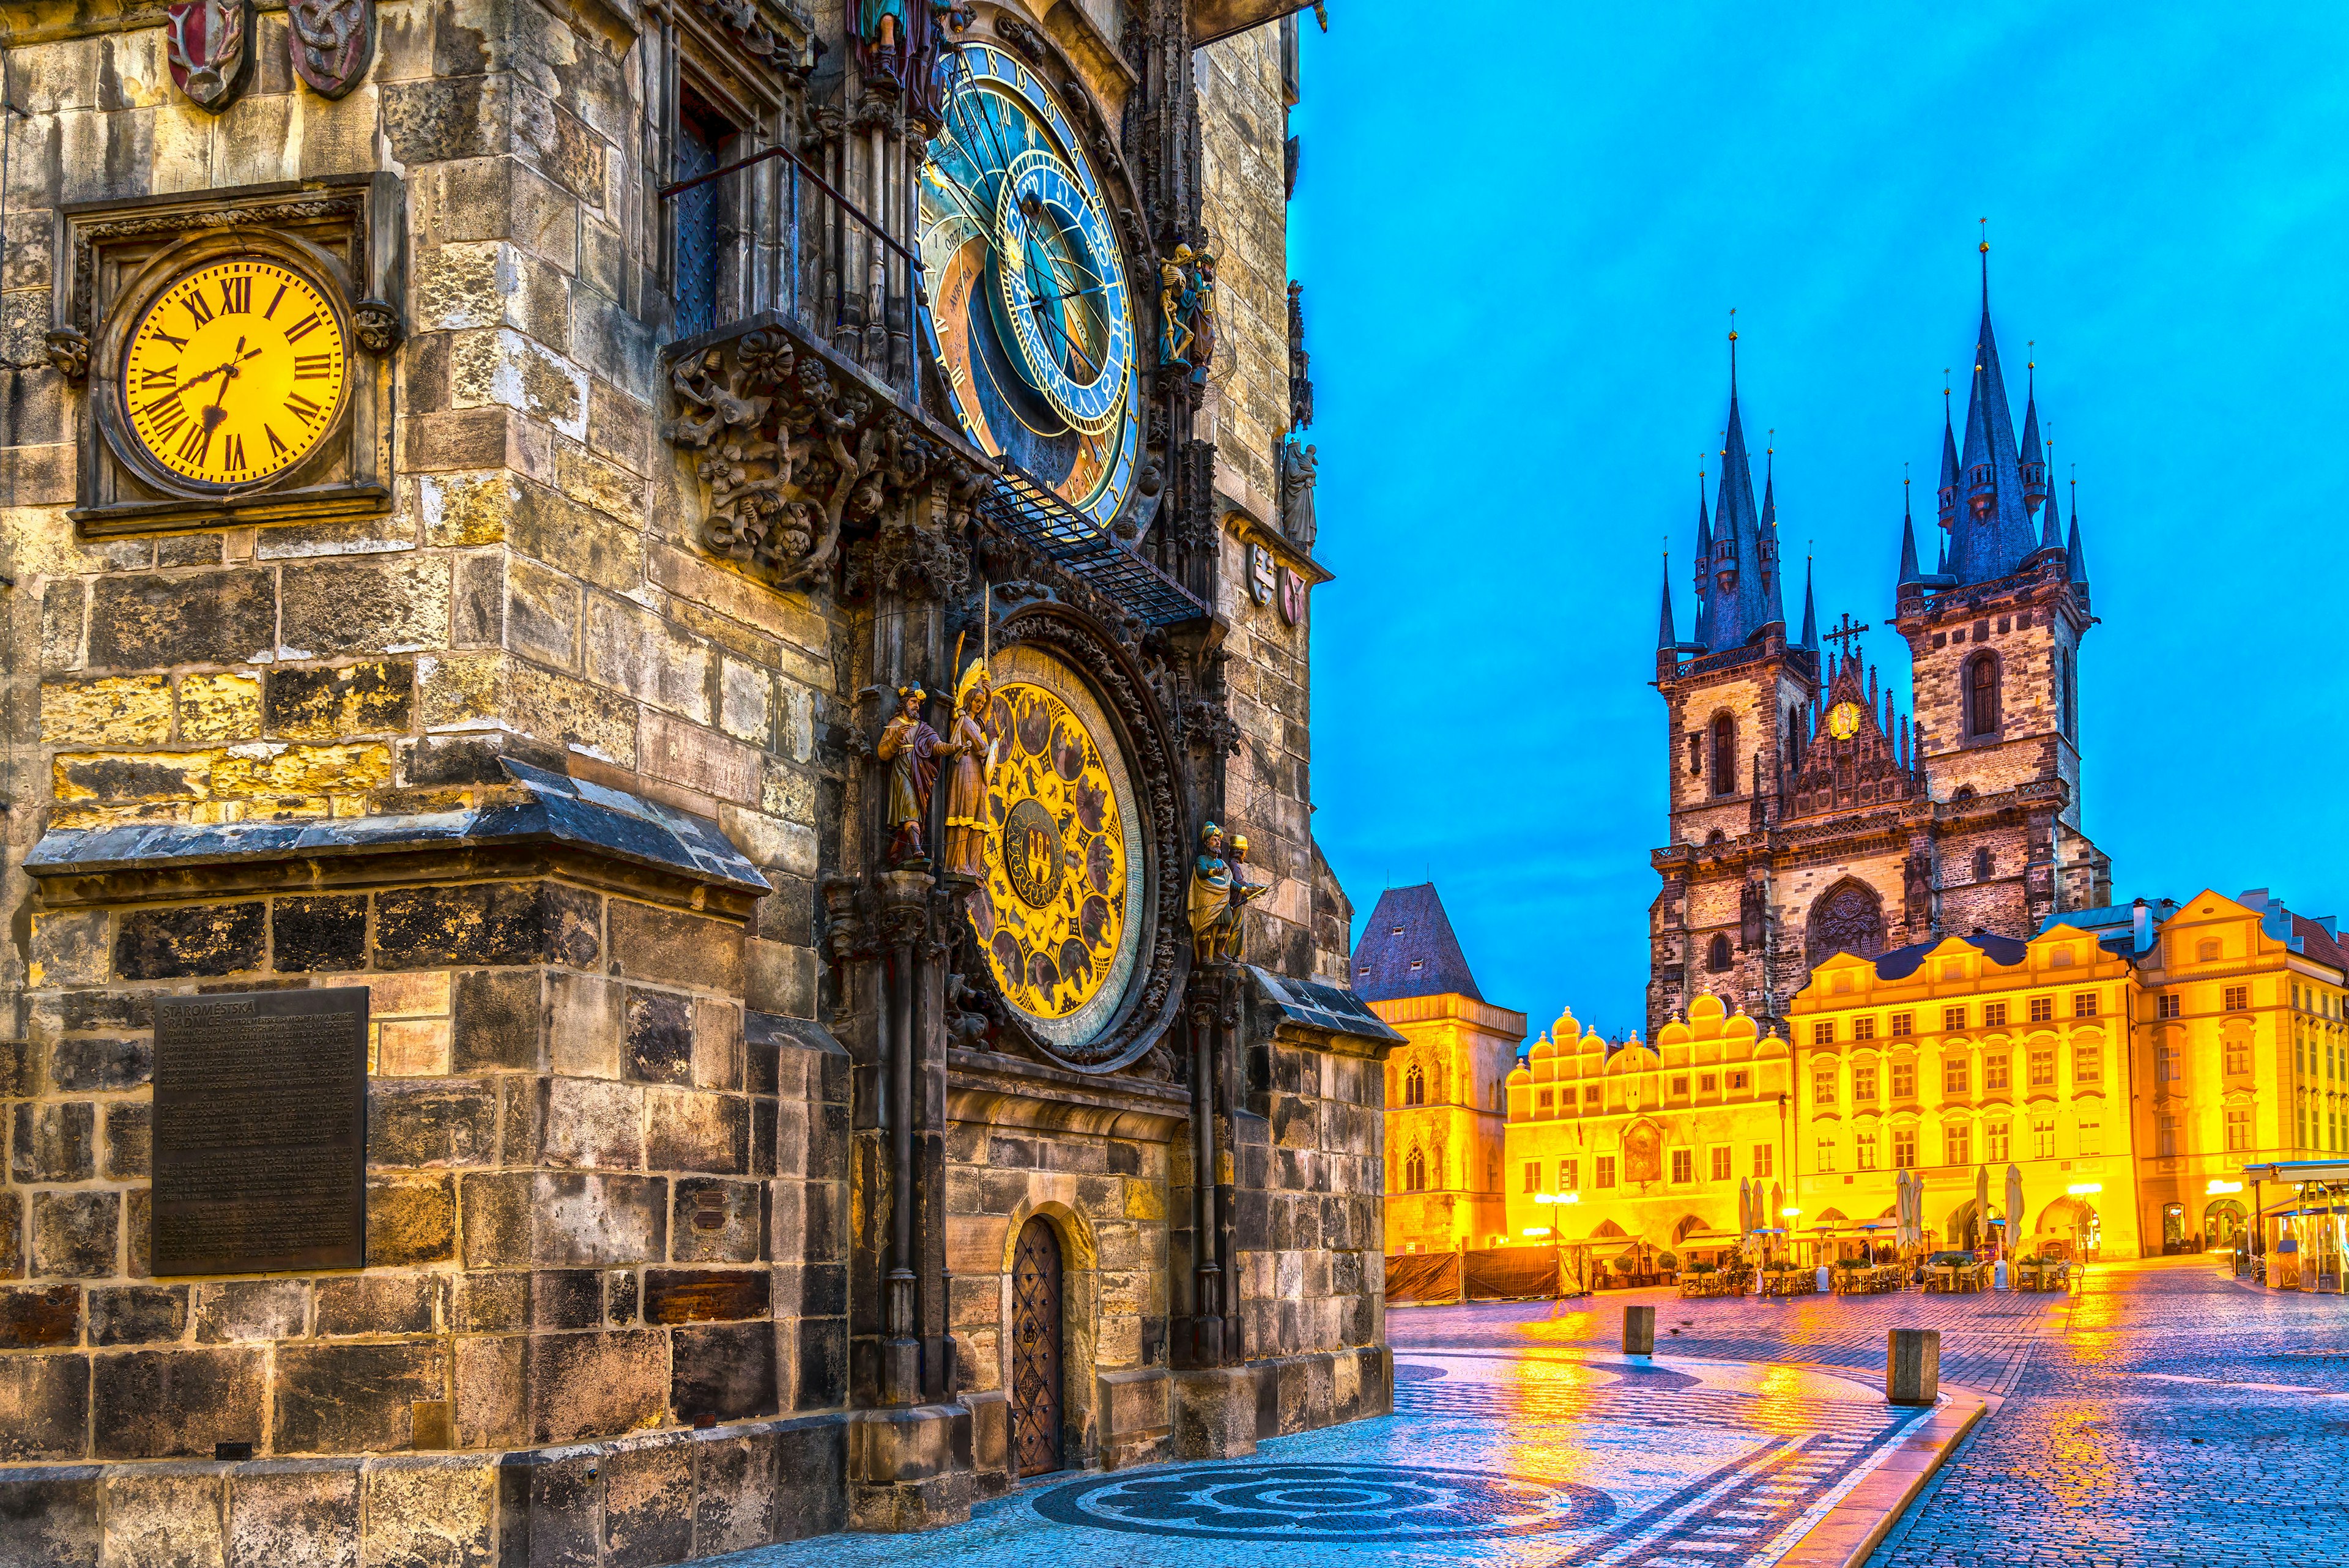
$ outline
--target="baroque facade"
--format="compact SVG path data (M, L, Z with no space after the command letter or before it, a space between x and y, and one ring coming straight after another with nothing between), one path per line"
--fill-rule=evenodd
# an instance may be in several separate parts
M1433 883L1383 891L1353 952L1351 982L1357 993L1407 1042L1386 1059L1386 1245L1391 1253L1433 1251L1502 1245L1506 1218L1502 1173L1508 1079L1525 1037L1526 1015L1492 1005L1483 998Z
M1663 884L1651 907L1648 1033L1703 992L1731 997L1758 1019L1777 1023L1814 964L1838 949L1870 956L1944 932L2031 936L2050 915L2109 902L2109 863L2080 827L2077 656L2093 618L2075 501L2067 532L2052 493L2034 392L2017 437L1991 320L1986 274L1962 445L1946 421L1937 503L1941 538L1931 571L1922 566L1912 518L1903 515L1893 623L1910 649L1910 712L1851 651L1849 618L1822 639L1807 580L1799 629L1790 630L1773 481L1756 505L1733 374L1715 504L1699 511L1692 636L1679 636L1666 578L1654 676L1667 706L1670 842L1651 857Z
M215 1561L405 1560L418 1542L478 1560L678 1560L831 1529L920 1529L1040 1470L1247 1451L1257 1436L1384 1410L1380 1058L1398 1039L1345 989L1350 908L1312 841L1309 772L1312 498L1301 312L1285 257L1286 108L1298 98L1295 5L1267 0L795 5L789 0L193 0L10 10L0 21L8 105L0 474L7 617L7 1162L0 1214L0 1558L94 1562L96 1530L171 1529ZM256 1078L263 1042L300 1037L288 1070L348 1061L355 1102ZM222 1506L145 1478L149 1460L219 1459Z

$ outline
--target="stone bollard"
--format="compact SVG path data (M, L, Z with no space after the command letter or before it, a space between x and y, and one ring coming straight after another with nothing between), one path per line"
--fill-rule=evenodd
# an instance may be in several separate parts
M1889 1329L1886 1371L1886 1397L1889 1404L1899 1406L1930 1406L1937 1402L1940 1333L1935 1330Z
M1626 1355L1650 1357L1653 1354L1655 1339L1655 1308L1651 1305L1629 1305L1625 1308L1621 1346Z

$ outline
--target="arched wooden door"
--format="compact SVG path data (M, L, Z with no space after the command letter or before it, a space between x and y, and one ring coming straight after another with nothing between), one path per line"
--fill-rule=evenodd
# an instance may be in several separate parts
M1061 1469L1063 1404L1063 1293L1061 1248L1052 1225L1041 1217L1030 1217L1020 1231L1015 1253L1012 1285L1012 1368L1009 1396L1013 1469L1021 1477Z

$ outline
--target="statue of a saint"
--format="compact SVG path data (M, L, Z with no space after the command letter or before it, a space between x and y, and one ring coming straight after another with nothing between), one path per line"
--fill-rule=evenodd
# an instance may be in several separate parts
M1216 340L1216 271L1218 260L1213 252L1202 250L1195 257L1189 306L1187 358L1193 369L1193 381L1204 382L1215 351Z
M926 864L922 833L941 757L955 755L954 744L942 740L920 714L927 694L918 683L911 682L898 689L900 709L885 728L876 744L876 756L891 765L886 817L893 833L886 857L892 867Z
M1194 939L1195 961L1204 965L1237 961L1240 951L1246 906L1269 890L1266 885L1248 882L1239 868L1245 858L1245 839L1235 842L1227 858L1226 835L1220 826L1211 822L1202 826L1201 851L1195 860L1188 889L1188 915Z
M1187 367L1191 365L1192 340L1191 319L1195 297L1191 276L1192 250L1185 244L1178 244L1172 257L1161 263L1162 277L1160 352L1160 365Z
M1279 472L1282 528L1291 541L1301 549L1311 550L1318 529L1314 492L1318 480L1318 447L1299 442L1293 432L1279 447L1280 464Z
M948 774L943 852L944 870L952 875L978 879L986 876L985 846L993 826L988 817L988 782L998 755L998 739L991 732L993 694L986 660L974 660L959 682L947 749L953 753Z

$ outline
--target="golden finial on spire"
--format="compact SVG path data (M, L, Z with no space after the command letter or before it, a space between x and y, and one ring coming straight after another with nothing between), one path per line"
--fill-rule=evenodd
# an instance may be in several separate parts
M1986 236L1987 220L1986 216L1979 220L1981 227L1981 238L1979 245L1980 252L1986 254L1990 248Z

